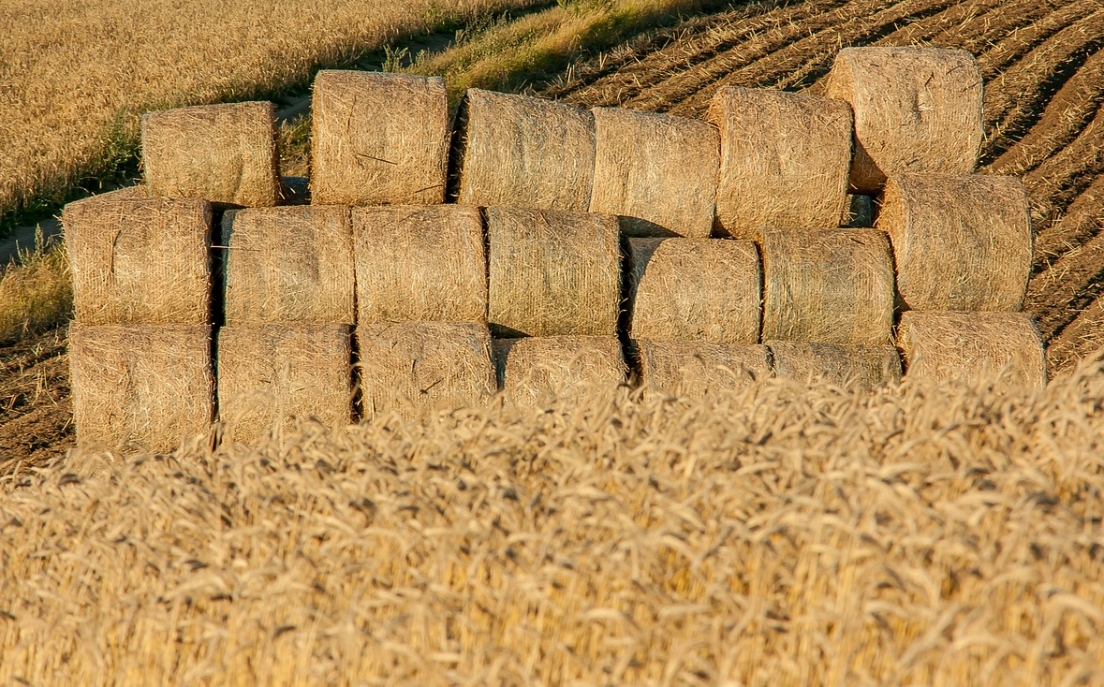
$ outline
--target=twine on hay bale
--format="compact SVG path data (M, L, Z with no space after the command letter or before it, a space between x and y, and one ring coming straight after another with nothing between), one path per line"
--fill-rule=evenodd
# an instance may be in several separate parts
M264 324L228 326L220 328L217 339L218 371L217 387L220 419L227 423L227 435L238 441L254 440L279 421L285 426L294 417L315 419L332 428L350 424L352 417L352 385L351 328L342 324Z
M975 58L966 51L918 47L868 47L843 49L837 56L827 79L826 95L851 103L854 112L855 152L850 175L850 185L859 192L875 193L884 185L886 178L905 173L961 175L974 172L983 133L983 88L982 77Z
M953 176L906 174L891 178L887 184L877 226L890 237L897 271L897 288L900 308L930 311L1016 311L1021 309L1031 271L1033 238L1028 198L1020 179L983 175Z
M910 311L903 314L898 332L898 345L905 358L907 378L915 382L932 383L956 380L972 384L991 380L1001 373L1000 383L1010 389L1039 390L1047 385L1047 373L1043 340L1032 318L1025 313L989 312L928 312Z
M68 204L62 216L73 286L75 318L86 324L204 324L210 321L211 276L209 258L213 217L211 205L203 200L142 199L143 189L134 187Z
M281 192L274 124L274 108L271 102L245 102L184 108L148 113L141 119L142 161L150 194L155 197L206 199L212 202L239 206L256 207L277 205Z
M837 226L845 207L852 140L851 112L845 103L815 95L727 86L716 92L707 117L720 129L721 159L716 208L717 222L721 230L737 238L753 238L761 228L813 229Z
M616 336L620 302L621 261L617 218L612 215L574 213L503 207L486 208L489 260L489 301L488 318L493 332L502 336L540 336L573 335Z
M589 336L553 336L516 339L497 339L494 343L496 366L503 393L510 402L524 407L549 407L556 404L591 404L594 398L612 398L618 388L626 383L626 370L620 342L616 337Z
M763 231L761 238L764 280L764 309L762 339L849 344L882 345L892 341L894 293L894 272L888 239L882 232L872 229L830 229L798 232L773 230Z
M713 225L720 160L720 144L718 130L708 122L662 114L646 113L617 108L595 108L596 148L593 188L589 211L619 215L622 233L628 236L679 236L705 238L710 236Z
M453 155L455 194L458 203L479 206L511 205L531 208L586 212L590 202L595 159L595 132L593 116L589 112L566 105L525 96L469 89L463 98L458 112Z
M805 383L819 381L857 390L869 390L899 383L901 379L901 361L897 350L891 345L872 346L786 341L767 341L766 345L771 351L775 376Z
M214 386L210 354L211 328L206 325L126 325L88 326L75 321L69 329L69 358L77 445L157 452L174 451L183 438L207 431L213 414Z
M471 323L422 322L357 326L357 341L360 361L358 365L363 396L364 417L371 418L389 409L412 415L439 410L478 405L497 393L496 378L491 356L491 340L486 325Z
M662 340L693 340L720 343L758 343L761 315L761 275L759 255L754 242L720 239L671 239L637 238L628 240L631 267L629 278L631 317L630 336L635 339Z
M711 392L726 391L740 391L771 374L767 348L761 345L714 343L698 341L635 341L635 346L640 365L640 378L647 396L685 396L698 397Z
M376 72L321 70L314 80L312 103L311 184L312 202L316 204L370 205L387 204L427 205L443 203L446 188L449 133L449 119L446 87L443 78Z
M455 205L433 206L391 206L353 209L358 318L358 324L415 321L486 322L487 302L487 271L482 217L479 208Z

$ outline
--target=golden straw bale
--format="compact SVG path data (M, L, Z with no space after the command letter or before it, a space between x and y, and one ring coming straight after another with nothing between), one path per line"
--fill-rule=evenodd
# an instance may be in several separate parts
M143 116L141 126L143 166L150 194L155 197L206 199L212 202L249 207L273 206L277 204L281 189L276 148L273 105L269 102L245 102L240 103L181 108L150 113Z
M378 72L323 70L315 78L312 100L311 185L312 202L318 204L368 205L389 204L427 205L443 203L446 183L449 133L449 116L445 83L442 78Z
M530 407L535 406L546 407L556 404L590 403L590 399L612 397L618 388L626 383L626 370L620 342L616 337L588 336L551 336L514 339L497 339L494 343L496 365L504 396L515 405Z
M635 339L662 340L695 340L720 343L758 343L761 315L761 274L758 250L753 242L722 239L654 238L636 238L628 240L631 266L629 281L631 308L631 336Z
M830 229L798 232L772 230L763 232L761 239L764 277L764 310L762 338L767 339L849 344L882 345L892 341L894 293L894 275L889 243L882 232L872 229Z
M286 423L294 417L314 418L330 427L347 426L352 420L352 363L350 326L342 324L252 324L223 327L218 331L217 342L219 414L233 439L243 441L256 439L278 422Z
M432 206L392 206L353 209L357 292L358 324L410 321L455 321L486 322L487 296L486 260L482 218L479 208L455 205Z
M430 322L357 326L360 380L362 386L364 416L370 418L393 408L408 414L418 414L430 411L477 405L494 395L497 389L495 372L491 357L491 339L486 325L474 323Z
M291 322L354 324L354 286L353 241L348 208L341 206L297 206L289 207L248 209L227 212L222 223L223 245L227 246L225 271L226 275L225 310L227 324Z
M88 326L75 321L69 329L69 358L77 444L166 453L176 448L185 437L206 431L212 418L214 406L214 384L211 367L210 346L211 330L209 326L189 324Z
M592 113L566 105L525 96L470 89L466 93L460 105L453 158L457 201L463 204L482 206L503 205L582 212L587 212L590 202L595 159L595 129Z
M854 112L855 152L850 178L852 188L865 193L877 192L888 178L904 173L962 175L974 171L983 134L983 88L982 77L975 58L966 51L918 47L865 47L843 49L837 56L827 80L826 95L851 103Z
M907 375L910 380L927 383L937 383L949 380L958 380L973 384L1003 373L1002 382L1010 388L1040 389L1046 386L1047 374L1043 340L1031 317L1024 313L988 312L930 312L910 311L903 314L898 332L898 346L904 355Z
M713 391L738 391L771 374L767 348L762 345L715 343L696 341L635 341L635 346L640 363L642 383L647 395L678 396L700 396Z
M852 123L850 110L845 103L815 95L727 86L716 92L707 116L720 130L721 153L720 176L716 205L717 223L727 233L738 238L752 238L761 228L812 229L837 226L845 207L852 140Z
M126 189L68 204L62 216L72 278L76 319L86 324L204 324L210 321L211 298L210 250L213 216L211 206L207 201L140 198L141 190Z
M899 304L903 309L1016 311L1021 309L1031 271L1033 240L1029 203L1023 185L1018 178L983 175L949 176L918 174L893 176L887 184L877 227L889 235L895 258Z
M533 336L578 335L616 336L620 303L620 285L621 273L618 222L615 216L500 207L486 209L489 258L489 321L496 334L507 336L529 335Z
M891 345L878 345L874 346L785 341L766 341L772 356L775 376L802 382L823 381L843 387L867 390L898 383L901 378L901 361L897 350Z
M680 236L706 238L712 233L720 160L720 142L717 128L706 122L663 114L639 112L617 108L595 108L596 148L593 189L589 207L590 211L620 215L622 232L629 236Z

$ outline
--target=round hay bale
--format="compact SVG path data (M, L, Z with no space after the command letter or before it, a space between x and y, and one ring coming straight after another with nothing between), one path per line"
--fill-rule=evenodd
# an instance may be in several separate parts
M423 205L443 203L446 188L449 133L449 119L446 86L442 78L377 72L322 70L315 77L312 99L311 183L312 202L316 204L368 205L391 204Z
M313 418L332 428L349 424L353 417L351 327L342 324L230 325L220 329L217 336L218 398L220 419L227 424L227 436L238 441L251 441L263 436L264 432L279 423L286 428L293 418Z
M586 212L590 203L595 157L595 133L593 116L588 112L567 105L519 95L497 93L470 88L462 99L458 113L453 156L455 195L458 203L480 206L510 205L531 208Z
M619 215L622 233L628 236L678 236L706 238L712 233L720 159L720 141L717 129L707 122L662 114L647 113L615 108L596 108L592 110L596 132L596 147L593 188L589 211Z
M494 395L497 389L495 371L492 361L490 334L485 325L470 323L424 322L357 326L360 382L363 394L363 416L368 419L390 409L409 415L478 405Z
M761 228L812 229L837 226L846 202L848 172L851 160L852 123L850 110L845 103L815 95L729 86L719 89L711 103L707 118L720 129L721 158L716 207L717 222L723 231L737 238L753 238Z
M1022 307L1032 264L1033 236L1027 195L1019 179L984 175L952 176L905 174L891 178L887 184L877 226L889 236L895 258L899 304L902 309L974 311L1017 311Z
M870 390L901 382L901 361L897 350L891 345L870 346L784 341L767 341L766 346L770 349L775 375L780 378L789 379L804 383L823 382L857 390Z
M616 337L585 336L553 336L516 339L499 339L494 341L495 360L501 386L505 397L516 405L526 407L550 407L557 404L572 405L586 402L590 405L596 397L606 399L614 396L618 388L626 383L626 370L620 342Z
M846 344L882 345L892 342L894 291L894 275L889 243L882 232L872 229L831 229L815 231L764 231L761 238L764 278L764 310L762 340L805 341Z
M712 392L742 390L771 374L767 348L762 345L729 344L694 341L635 341L635 347L640 363L640 378L647 396L684 396L699 397Z
M210 346L211 328L203 325L88 326L74 321L69 330L69 360L77 445L132 451L169 452L178 447L183 438L208 431L214 410L214 382L211 369Z
M222 225L222 242L226 247L225 268L225 316L227 324L270 323L288 322L354 324L354 284L353 243L348 208L339 206L297 206L290 207L246 209L226 212Z
M215 203L249 207L275 206L279 200L281 188L276 147L274 106L269 102L245 102L173 109L146 114L141 119L142 162L150 194L155 197L205 199Z
M721 239L670 239L638 238L628 240L631 268L629 279L631 318L630 336L635 339L658 340L693 340L718 343L758 343L761 315L761 274L758 250L753 242Z
M493 332L503 337L573 335L616 336L620 304L621 263L617 217L610 215L574 213L503 207L486 208L489 260L489 303L488 318Z
M851 187L861 193L877 193L888 178L904 173L961 175L974 172L983 133L983 88L982 77L975 58L966 51L918 47L866 47L842 49L837 56L827 79L826 95L851 103L854 112L855 152L850 174Z
M211 321L211 276L209 262L213 217L211 204L201 200L148 199L140 197L141 190L124 189L67 205L62 216L73 286L75 318L86 324L205 324Z
M996 381L1000 374L999 383L1007 389L1036 390L1047 386L1047 372L1043 340L1031 317L1025 313L987 312L927 312L911 311L903 314L898 331L898 346L904 355L908 379L920 383L938 383L951 380L974 384Z
M353 209L353 222L355 242L358 324L411 321L465 321L485 323L487 308L487 272L482 216L478 208L456 205L433 206L394 206Z

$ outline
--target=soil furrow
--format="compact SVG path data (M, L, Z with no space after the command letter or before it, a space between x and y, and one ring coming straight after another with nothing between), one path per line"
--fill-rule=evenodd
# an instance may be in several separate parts
M976 55L982 55L999 44L1009 36L1021 31L1054 10L1063 6L1069 0L1011 0L998 5L992 10L934 37L931 41L933 46L963 49Z
M1059 4L1056 10L1043 15L1033 23L1013 32L990 49L979 54L978 61L984 78L987 82L997 76L1050 37L1074 23L1100 9L1100 0L1079 0L1065 5ZM1039 9L1048 8L1048 4L1039 3Z
M971 25L982 17L989 18L991 14L996 14L995 9L1010 4L1005 0L975 0L977 1L957 4L933 16L917 20L901 27L893 33L875 42L876 46L911 46L930 41L934 44L933 37L941 37L958 28Z
M1032 199L1037 221L1037 230L1041 233L1047 231L1068 206L1093 183L1093 179L1104 170L1104 109L1094 119L1071 144L1046 160L1023 178L1029 195Z
M1035 242L1035 260L1037 269L1044 269L1066 253L1076 248L1104 230L1104 176L1098 176L1087 189L1074 202L1070 204L1063 217L1044 230L1037 231Z
M1057 334L1075 317L1078 310L1087 306L1097 294L1095 286L1104 278L1104 233L1100 233L1082 245L1068 252L1043 272L1031 279L1025 300L1025 309L1035 317L1044 338L1048 340Z
M1104 346L1104 296L1098 296L1094 301L1081 311L1076 316L1059 334L1048 342L1047 353L1048 366L1051 377L1061 371L1075 367L1079 360Z

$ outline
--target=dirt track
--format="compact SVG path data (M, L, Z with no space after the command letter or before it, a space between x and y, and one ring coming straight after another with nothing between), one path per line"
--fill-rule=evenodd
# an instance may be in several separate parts
M809 0L787 4L766 3L688 20L679 27L637 37L596 58L576 64L541 94L583 106L619 106L691 116L703 115L712 94L721 84L790 89L817 88L841 46L927 44L967 49L977 55L986 81L983 173L1022 175L1032 200L1036 237L1036 261L1026 303L1047 340L1051 372L1059 371L1104 344L1104 179L1104 10L1101 0ZM0 459L18 456L46 457L70 440L67 369L61 338L53 334L0 352Z

